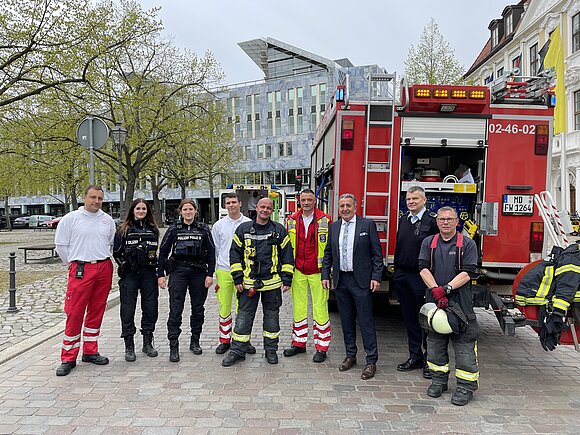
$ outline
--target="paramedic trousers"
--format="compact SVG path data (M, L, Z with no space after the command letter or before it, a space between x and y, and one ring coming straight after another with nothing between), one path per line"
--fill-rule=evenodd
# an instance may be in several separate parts
M135 315L138 293L141 292L141 308L142 312L141 321L141 334L154 333L158 315L158 303L159 291L155 267L142 267L134 270L132 268L129 273L119 281L120 297L121 337L133 336L136 332L135 319Z
M242 293L238 294L238 311L232 336L232 343L231 350L237 354L243 356L247 353L247 348L251 337L251 333L259 300L261 299L263 312L263 335L264 351L270 350L277 351L280 333L279 316L279 310L282 303L282 293L280 288L272 290L257 291L251 296L249 296L249 290L245 289Z
M82 278L76 278L78 262L72 262L69 267L68 282L64 305L64 311L66 315L66 322L61 353L61 362L68 362L76 361L80 348L82 331L83 345L83 354L94 354L98 352L98 338L108 296L111 288L113 267L110 258L97 262L84 264L84 273Z
M455 374L457 381L457 385L465 388L474 392L478 387L479 373L477 355L477 340L479 333L479 327L476 319L469 321L467 329L464 333L446 335L430 331L427 338L427 361L428 367L432 375L432 384L447 384L450 371L448 349L449 341L452 342L455 354Z
M174 340L178 339L181 332L182 317L187 291L189 290L191 305L190 327L192 335L201 335L204 319L204 304L207 298L208 290L205 286L206 271L200 268L182 265L176 265L175 270L170 273L168 286L169 294L170 311L167 323L169 340Z
M220 343L229 344L231 340L232 322L232 301L236 294L236 291L233 279L230 272L220 269L216 269L217 284L219 288L216 293L219 305L219 339ZM237 297L236 300L236 313L237 311Z

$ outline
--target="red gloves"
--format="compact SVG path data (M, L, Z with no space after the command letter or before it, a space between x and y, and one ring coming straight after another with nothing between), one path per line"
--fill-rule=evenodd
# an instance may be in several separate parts
M446 293L442 286L438 286L431 289L431 292L434 298L437 303L437 305L440 309L444 309L448 307L448 303L449 303Z
M216 284L215 287L215 292L216 294L219 290L219 285Z

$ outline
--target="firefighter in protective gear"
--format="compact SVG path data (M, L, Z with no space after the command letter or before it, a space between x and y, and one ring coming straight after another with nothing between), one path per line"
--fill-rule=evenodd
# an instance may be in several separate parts
M160 246L157 274L159 287L166 288L166 282L165 273L169 273L169 285L170 311L167 323L170 346L170 362L179 362L179 346L178 339L181 332L182 315L186 296L188 289L191 301L191 315L190 320L191 334L190 349L195 355L199 355L203 352L199 342L204 320L204 304L207 298L208 289L213 283L213 276L215 269L215 248L211 233L207 225L196 221L197 207L193 199L183 199L180 204L179 209L182 221L169 227Z
M230 272L230 260L229 255L233 237L235 231L240 224L251 221L248 217L244 216L241 212L242 203L239 199L238 194L234 192L225 193L225 204L228 214L213 225L212 230L212 236L215 244L216 256L216 275L217 281L216 288L216 295L219 305L219 344L216 348L216 354L222 354L229 350L231 346L231 333L233 324L232 313L232 302L233 296L237 293L235 288L233 279ZM249 343L248 353L256 353L255 348ZM237 312L237 296L235 299Z
M132 362L136 360L134 337L136 332L135 321L135 313L138 293L141 292L141 333L143 337L143 344L142 351L150 357L155 357L159 354L153 345L153 335L158 317L158 302L159 292L156 273L159 232L151 208L143 198L136 198L131 205L124 221L120 226L115 236L113 256L118 265L120 297L121 336L125 343L125 361Z
M256 219L242 224L236 229L230 253L231 272L238 294L238 311L232 336L231 350L221 363L225 368L245 359L259 299L262 299L263 317L263 340L266 360L270 364L278 364L277 352L280 332L279 317L279 309L282 303L282 292L290 289L294 265L291 243L285 228L280 224L269 219L273 211L273 202L268 198L263 198L258 202Z
M291 347L284 350L284 356L289 357L305 352L308 333L308 288L310 288L313 316L313 335L316 351L313 357L313 361L319 363L325 361L331 338L328 304L329 291L322 287L321 278L322 261L328 238L328 227L331 221L330 216L315 207L315 193L310 189L304 189L300 194L300 210L288 218L287 229L293 249L295 261L295 266L291 290L293 306L293 320L292 343Z
M85 190L84 206L75 211L68 213L60 222L56 230L55 239L56 250L62 261L69 265L69 274L64 306L66 322L61 353L61 363L56 372L56 376L67 376L76 365L76 361L81 345L81 333L83 344L83 352L82 361L100 365L107 365L110 360L98 353L98 338L109 292L111 288L113 267L110 258L115 232L115 225L112 218L101 210L104 196L102 188L98 186L90 186Z
M439 230L439 234L427 238L423 241L419 257L420 274L427 287L426 298L427 302L434 302L441 310L451 306L460 309L465 320L457 333L445 334L430 331L427 337L427 363L432 376L432 383L426 393L431 397L439 397L448 389L449 365L448 345L450 339L453 344L455 355L457 387L450 402L459 406L466 405L473 397L473 393L478 387L479 371L477 359L477 338L479 334L479 328L473 308L470 285L470 280L475 277L477 257L477 249L475 243L470 239L457 232L458 219L455 209L446 206L438 210L436 219ZM451 311L447 310L448 317Z

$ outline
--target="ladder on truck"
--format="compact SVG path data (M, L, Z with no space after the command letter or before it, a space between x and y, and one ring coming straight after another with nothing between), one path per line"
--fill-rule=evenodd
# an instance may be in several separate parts
M553 105L551 100L554 94L553 92L554 74L552 70L545 70L537 76L521 76L513 73L504 75L498 78L489 85L491 93L491 103L526 104Z
M567 247L570 243L567 236L571 231L571 224L569 215L564 211L559 211L551 194L547 191L543 191L534 195L534 200L538 208L540 216L542 217L547 233L550 238L553 245L558 246L563 248Z
M393 124L395 105L395 92L396 74L387 74L384 70L377 72L369 72L368 79L368 92L366 118L365 156L364 165L364 182L362 208L364 216L375 221L379 233L384 232L386 237L381 239L381 243L385 243L387 256L389 240L387 236L389 220L391 195L390 189L391 183L393 132ZM391 127L389 137L385 133L389 126Z

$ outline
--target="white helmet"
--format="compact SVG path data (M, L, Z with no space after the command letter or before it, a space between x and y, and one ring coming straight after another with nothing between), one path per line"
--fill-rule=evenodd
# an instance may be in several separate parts
M423 305L420 310L419 317L419 321L422 328L427 330L436 332L442 334L451 334L453 331L448 321L447 313L443 309L439 309L435 303L430 302Z

